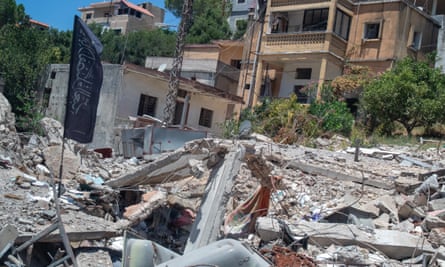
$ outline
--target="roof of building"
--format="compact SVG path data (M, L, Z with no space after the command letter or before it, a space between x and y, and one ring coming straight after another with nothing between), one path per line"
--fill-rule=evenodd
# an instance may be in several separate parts
M47 28L51 27L47 24L33 19L32 19L29 20L30 23L41 27Z
M187 91L200 93L205 95L218 97L222 98L238 103L244 103L242 97L235 95L223 90L191 80L180 77L180 88ZM144 67L132 64L125 64L124 69L131 72L137 73L148 76L168 82L171 75L167 72L162 72L155 70L144 68Z
M123 3L128 7L135 10L140 12L144 14L149 16L154 17L154 15L149 11L128 1L126 0L121 0L122 4Z

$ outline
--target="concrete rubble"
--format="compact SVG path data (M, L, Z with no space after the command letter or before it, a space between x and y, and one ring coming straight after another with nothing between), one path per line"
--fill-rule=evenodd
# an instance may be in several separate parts
M26 135L15 132L14 117L6 100L0 93L0 201L2 208L0 215L0 266L129 266L130 258L137 254L152 258L151 265L146 262L139 266L180 266L186 261L192 264L233 264L218 257L236 247L243 247L238 254L228 257L245 266L443 266L445 259L445 159L442 148L422 149L404 146L382 146L370 149L360 149L359 160L355 160L355 149L350 148L348 140L337 136L317 142L318 148L277 144L258 134L252 135L250 139L234 140L207 138L190 141L177 150L157 155L147 155L137 158L125 158L121 155L108 156L71 141L63 142L61 124L47 117L42 120L42 134ZM59 232L53 187L60 191L60 216L66 235ZM77 262L73 263L62 244L64 236L68 237ZM62 174L59 178L60 155L63 145L65 153ZM237 261L237 257L251 259L250 263Z

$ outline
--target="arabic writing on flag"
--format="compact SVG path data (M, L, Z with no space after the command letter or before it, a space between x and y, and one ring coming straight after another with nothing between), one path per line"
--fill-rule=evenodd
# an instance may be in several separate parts
M103 47L99 40L79 17L75 16L71 53L70 70L69 78L66 110L64 126L64 137L83 143L90 143L93 138L96 119L97 108L103 79L103 70L100 57Z

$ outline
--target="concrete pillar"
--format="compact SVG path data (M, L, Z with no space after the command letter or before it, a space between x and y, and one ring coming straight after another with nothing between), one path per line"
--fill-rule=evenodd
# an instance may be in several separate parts
M329 13L328 18L327 27L326 31L328 32L332 32L334 29L335 18L336 10L336 5L337 1L331 1L329 8Z
M316 100L320 100L321 98L321 92L323 84L326 78L327 64L327 60L326 56L323 56L323 58L321 60L319 77Z
M255 88L252 88L252 90L255 90L253 94L252 105L252 107L256 105L258 102L261 91L262 82L263 76L263 62L260 60L259 59L257 73L255 83Z

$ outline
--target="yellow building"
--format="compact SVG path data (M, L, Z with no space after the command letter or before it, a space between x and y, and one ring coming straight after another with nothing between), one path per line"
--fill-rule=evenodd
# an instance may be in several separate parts
M376 73L384 71L391 67L396 60L408 56L421 58L436 49L440 24L432 17L438 12L442 12L443 6L434 0L276 0L269 0L267 4L264 20L258 20L246 37L246 48L251 51L244 60L245 79L240 79L240 88L244 88L244 102L254 105L264 96L285 97L295 93L301 103L308 103L319 95L321 85L326 81L330 81L343 73L345 64L349 63L367 66ZM311 95L301 89L309 85L319 89ZM262 31L261 35L256 36L254 31Z

